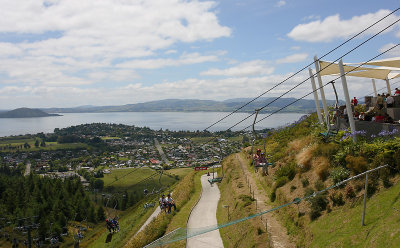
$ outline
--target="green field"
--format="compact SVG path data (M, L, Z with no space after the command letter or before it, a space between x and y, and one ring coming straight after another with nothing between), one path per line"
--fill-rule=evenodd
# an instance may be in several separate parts
M389 189L384 189L379 193L370 198L367 202L365 220L365 226L361 226L363 204L361 198L354 208L349 204L330 213L321 217L316 221L311 223L311 230L313 239L310 247L383 247L399 247L400 241L400 183L398 183Z
M36 151L43 150L43 151L47 150L68 149L75 149L79 148L81 149L88 148L88 145L83 143L68 143L60 144L56 142L46 142L46 146L44 147L35 147L35 139L31 138L32 139L26 139L4 140L0 140L0 146L1 148L5 147L9 145L14 146L22 146L26 143L28 143L31 147L27 149L23 148L22 147L21 151ZM6 149L2 151L8 152L12 152L17 150L15 149Z

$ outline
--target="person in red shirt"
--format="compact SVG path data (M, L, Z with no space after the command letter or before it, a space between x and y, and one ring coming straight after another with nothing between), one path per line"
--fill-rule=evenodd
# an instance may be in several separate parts
M355 96L351 101L351 104L355 106L357 106L358 102L358 101Z
M395 92L394 95L396 96L400 95L400 90L397 88L395 88Z

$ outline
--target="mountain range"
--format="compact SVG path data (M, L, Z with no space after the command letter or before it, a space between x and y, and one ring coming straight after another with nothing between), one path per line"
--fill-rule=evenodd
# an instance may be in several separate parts
M240 108L239 112L252 112L256 109L266 106L261 112L274 112L286 106L281 112L290 112L307 113L315 111L315 104L314 100L290 98L282 98L275 100L277 98L262 98L252 101L252 98L236 98L222 101L190 99L170 99L146 102L142 103L113 106L93 106L89 105L70 108L42 108L42 110L48 113L90 113L113 112L177 112L208 111L217 112L221 111L228 112L233 111ZM336 102L332 100L327 100L327 105L332 105ZM241 107L247 103L247 106Z

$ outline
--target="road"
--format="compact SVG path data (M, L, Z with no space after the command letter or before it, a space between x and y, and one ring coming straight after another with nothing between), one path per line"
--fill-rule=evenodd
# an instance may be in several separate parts
M189 218L187 226L188 229L195 228L199 228L217 225L217 220L216 215L218 202L220 198L220 192L218 187L216 183L211 186L207 179L213 176L202 175L201 179L202 189L202 193L201 197L199 201L193 210ZM188 239L186 247L191 248L199 248L220 247L224 247L218 228L217 230L193 237Z
M168 162L168 161L164 152L160 145L159 141L155 138L154 137L154 142L157 149L160 155L162 160L163 160L163 162L167 164Z
M146 221L137 232L135 235L136 235L140 232L155 218L156 218L161 211L159 206L156 203L155 208L156 208L149 218Z

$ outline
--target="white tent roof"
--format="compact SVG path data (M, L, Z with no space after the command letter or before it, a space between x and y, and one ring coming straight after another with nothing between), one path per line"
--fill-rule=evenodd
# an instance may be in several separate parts
M379 60L367 62L366 65L384 66L388 67L392 67L399 68L400 70L400 57L393 57L395 58L391 58Z
M389 77L388 76L391 71L392 70L376 69L369 69L369 70L353 72L348 73L347 76L365 77L368 78L380 79L384 80Z
M320 67L320 75L322 76L336 74L340 74L339 65L331 62L321 61L319 61ZM368 68L357 67L353 66L349 66L345 65L344 68L345 72L354 71L368 70Z

